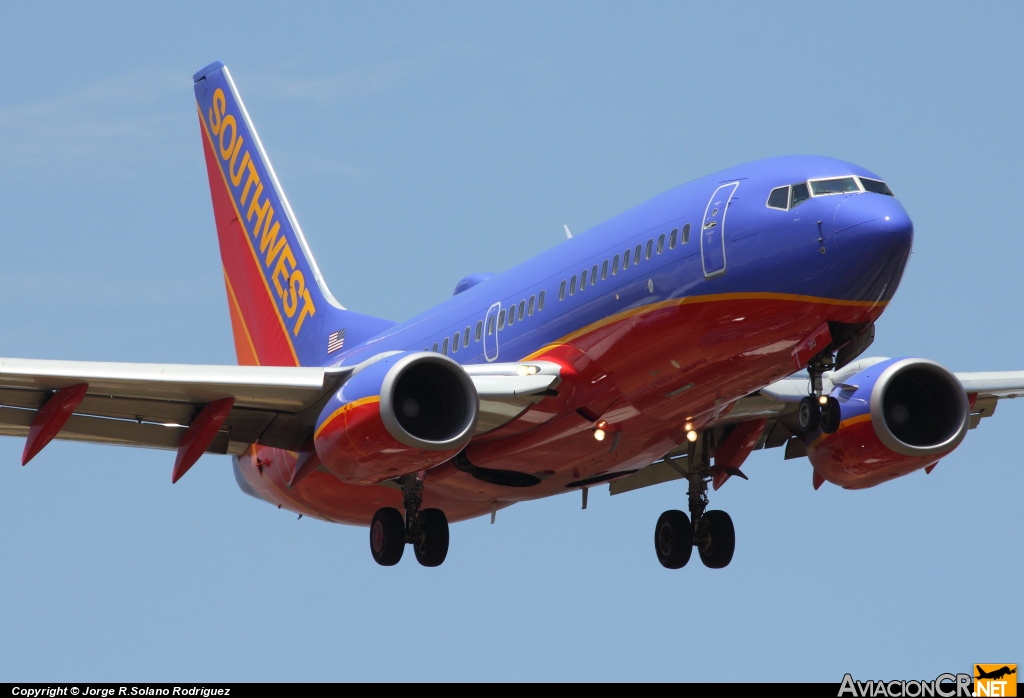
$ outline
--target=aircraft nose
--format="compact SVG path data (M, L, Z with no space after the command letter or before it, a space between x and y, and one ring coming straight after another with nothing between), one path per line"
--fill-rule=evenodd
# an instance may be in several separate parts
M913 224L908 214L898 200L890 196L872 193L865 193L845 197L837 206L834 219L834 235L841 246L845 240L852 241L869 237L876 242L884 241L890 245L909 248L913 237Z
M874 301L890 299L897 287L910 254L913 240L913 224L900 203L893 197L869 192L844 197L835 210L833 236L841 265L833 271L838 273L849 298Z

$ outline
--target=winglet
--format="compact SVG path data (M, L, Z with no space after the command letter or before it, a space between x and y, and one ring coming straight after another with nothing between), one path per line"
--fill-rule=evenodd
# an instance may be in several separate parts
M88 389L88 384L84 383L63 388L54 393L39 410L32 423L24 449L22 459L23 466L42 450L61 430L75 410L84 398Z
M210 445L234 405L234 397L228 397L211 402L205 405L187 429L180 442L172 474L172 484L177 482L194 464Z

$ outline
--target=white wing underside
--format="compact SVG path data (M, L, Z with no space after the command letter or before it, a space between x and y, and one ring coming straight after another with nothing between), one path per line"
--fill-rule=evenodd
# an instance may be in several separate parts
M324 404L352 373L353 368L190 365L0 359L0 435L27 436L35 415L55 391L86 382L89 391L56 437L60 439L176 450L188 425L207 402L229 397L234 398L234 407L206 452L238 455L253 443L297 451L307 443ZM487 432L517 417L532 404L544 398L559 381L559 366L546 362L530 362L540 373L522 375L521 363L508 363L464 366L478 390L480 409L477 433Z

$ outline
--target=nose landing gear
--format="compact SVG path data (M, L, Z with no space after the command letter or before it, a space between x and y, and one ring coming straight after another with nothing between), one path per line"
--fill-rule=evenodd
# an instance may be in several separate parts
M812 394L801 399L798 408L796 421L800 436L809 436L819 429L827 435L837 432L841 422L841 409L837 398L824 395L822 376L825 371L833 370L836 366L832 353L822 353L813 358L808 365L808 372L810 376Z
M731 518L726 512L718 510L707 510L708 502L707 494L708 486L712 479L710 468L710 433L704 432L699 439L691 443L688 451L686 476L689 482L688 497L689 516L682 511L672 510L664 512L659 519L655 531L655 548L660 563L668 569L679 569L687 564L695 546L702 561L707 567L715 569L726 567L732 559L735 547L735 533Z
M425 567L437 567L445 561L449 545L449 530L447 518L442 510L434 508L420 509L422 503L423 481L416 474L401 477L399 481L402 487L405 511L405 517L395 508L385 507L378 510L372 520L370 530L370 547L374 560L380 565L391 566L400 562L406 542L412 544L417 561Z

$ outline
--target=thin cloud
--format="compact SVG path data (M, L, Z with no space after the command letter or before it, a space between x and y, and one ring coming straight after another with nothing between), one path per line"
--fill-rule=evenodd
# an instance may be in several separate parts
M182 116L193 105L187 79L162 73L140 72L106 79L50 99L0 107L0 159L7 169L69 167L86 160L90 169L101 163L146 162L152 160L157 152L163 159L182 130Z
M338 74L319 77L263 77L256 80L254 86L263 95L289 100L299 99L315 101L323 103L387 91L403 84L422 70L420 61L406 60L359 68Z

